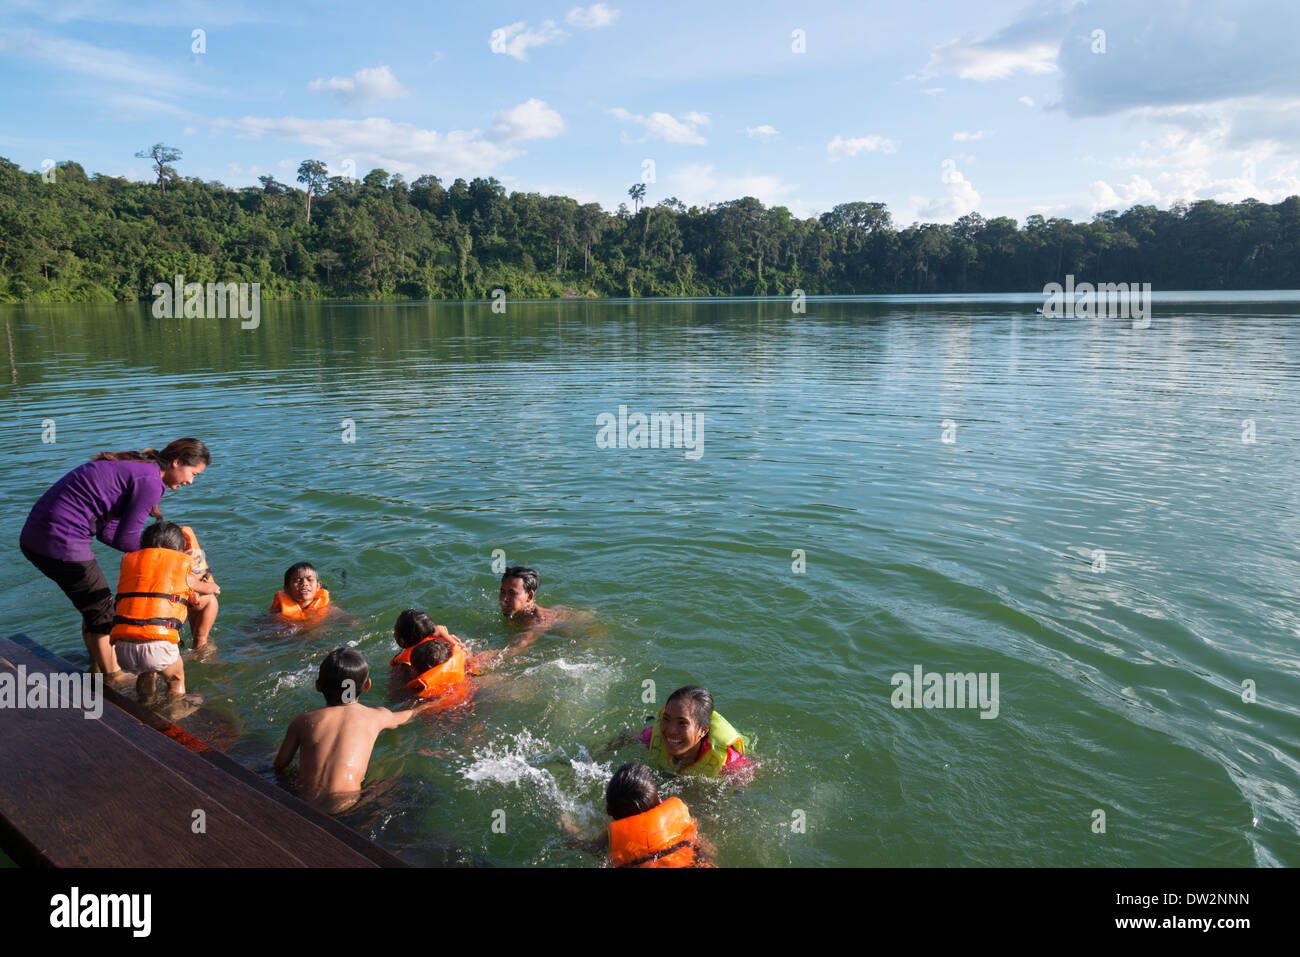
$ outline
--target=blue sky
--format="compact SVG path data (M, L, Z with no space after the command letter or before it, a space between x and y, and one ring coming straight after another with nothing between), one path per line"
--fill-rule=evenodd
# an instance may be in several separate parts
M1023 218L1033 213L1084 220L1103 209L1201 199L1275 201L1300 192L1300 5L1288 0L1073 0L885 3L841 2L548 3L256 3L245 0L8 0L0 14L0 154L30 170L47 160L77 160L89 171L147 180L149 165L132 154L159 141L183 150L178 172L239 187L267 174L291 183L302 159L321 159L338 175L381 168L406 176L495 176L510 190L560 193L613 209L644 178L652 204L670 196L698 205L752 195L806 217L851 200L885 201L897 223L951 220L967 212Z

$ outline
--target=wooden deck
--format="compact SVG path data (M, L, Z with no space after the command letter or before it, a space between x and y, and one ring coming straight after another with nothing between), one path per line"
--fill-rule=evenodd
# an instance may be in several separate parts
M104 687L102 717L90 720L77 707L0 708L0 846L15 862L27 866L84 867L404 867L397 858L133 701ZM25 637L0 638L0 674L8 671L16 682L19 665L29 674L79 673L79 669ZM206 833L193 832L196 810L203 811Z

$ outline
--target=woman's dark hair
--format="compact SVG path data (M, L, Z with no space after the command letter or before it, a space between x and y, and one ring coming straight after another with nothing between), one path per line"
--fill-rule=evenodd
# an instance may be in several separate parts
M184 466L210 465L210 452L204 443L194 438L183 438L173 441L161 450L149 448L139 451L101 452L92 457L92 461L153 461L165 469L177 460Z
M434 633L435 624L425 612L412 608L408 608L399 614L395 622L394 631L396 641L402 649L414 647L426 637Z
M99 452L90 461L152 461L162 469L169 468L173 461L179 461L184 466L210 465L210 453L205 444L195 438L183 438L171 442L161 451L149 448L139 451ZM158 520L164 517L156 504L148 514Z
M647 765L636 763L627 763L618 768L608 784L606 797L608 814L616 820L643 813L659 805L660 799L651 769Z
M447 661L453 653L451 643L443 639L437 639L421 643L415 647L410 656L411 665L416 674L421 674Z
M179 551L186 551L188 547L184 534L179 525L167 521L159 520L148 526L141 532L141 548L161 548Z
M289 590L291 578L297 573L308 570L315 572L317 571L314 566L307 562L298 562L288 568L284 574L284 590ZM319 574L317 576L319 580Z
M684 686L671 694L665 703L665 707L676 700L681 700L696 725L707 730L711 723L714 702L711 693L699 686Z
M334 650L325 658L320 667L318 679L321 691L329 706L339 705L358 700L368 678L368 667L363 656L354 649L345 647ZM349 680L351 694L344 700Z
M530 595L535 594L540 584L540 577L536 571L525 566L512 566L503 573L502 583L513 577L519 577L526 592Z

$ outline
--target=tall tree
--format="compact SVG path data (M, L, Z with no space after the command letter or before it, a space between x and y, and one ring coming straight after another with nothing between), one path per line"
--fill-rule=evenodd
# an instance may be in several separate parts
M640 205L644 200L647 188L647 184L643 182L634 185L627 191L629 196L634 200L634 214L638 210Z
M306 184L306 218L309 225L311 216L311 201L313 194L318 194L328 181L328 175L326 166L323 162L315 160L305 160L299 165L297 181Z
M168 165L182 158L182 151L165 145L161 143L155 143L151 148L137 152L135 156L139 158L151 159L154 164L163 195L165 196L165 184L167 177L176 175L176 170Z

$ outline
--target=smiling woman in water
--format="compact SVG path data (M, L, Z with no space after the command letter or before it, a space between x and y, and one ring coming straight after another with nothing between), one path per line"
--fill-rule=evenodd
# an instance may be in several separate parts
M165 491L191 484L210 462L209 450L201 441L183 437L158 450L97 453L93 460L67 473L40 498L30 512L20 538L20 549L36 568L59 585L83 617L83 636L93 669L111 676L119 671L109 636L113 625L114 595L90 548L92 537L124 553L139 550L142 529L148 516L161 517L158 505Z

